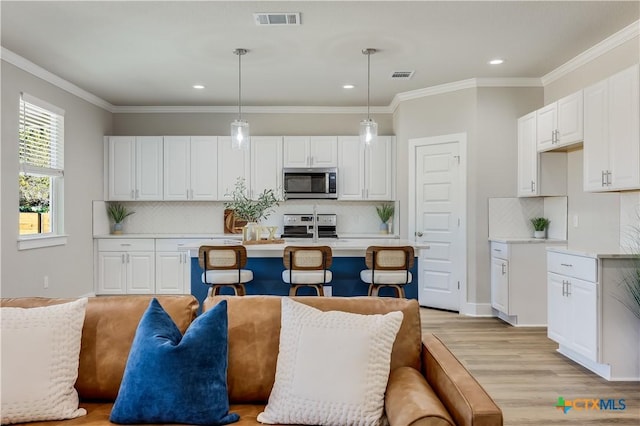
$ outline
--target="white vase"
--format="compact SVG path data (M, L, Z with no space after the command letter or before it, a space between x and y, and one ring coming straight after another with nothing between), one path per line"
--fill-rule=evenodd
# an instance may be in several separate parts
M544 231L534 231L534 238L541 239L547 238L546 237L546 230L542 230Z
M243 241L254 241L258 239L260 237L256 234L258 234L258 230L259 226L256 222L248 222L243 228Z
M114 223L113 226L112 234L122 234L123 232L123 226L122 222L118 223Z
M382 234L387 234L388 232L388 228L387 223L381 223L379 227L379 232Z

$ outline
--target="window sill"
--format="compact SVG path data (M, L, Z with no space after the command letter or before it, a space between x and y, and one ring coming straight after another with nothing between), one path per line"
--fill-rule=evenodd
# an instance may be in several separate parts
M67 235L55 235L53 236L24 236L18 240L18 250L24 250L40 248L56 246L62 245L66 245L67 241Z

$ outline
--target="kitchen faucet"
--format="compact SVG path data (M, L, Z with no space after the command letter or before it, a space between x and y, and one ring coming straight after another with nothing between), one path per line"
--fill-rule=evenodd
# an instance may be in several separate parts
M317 204L314 204L313 209L313 237L312 241L315 243L319 242L318 241L318 235L317 216Z

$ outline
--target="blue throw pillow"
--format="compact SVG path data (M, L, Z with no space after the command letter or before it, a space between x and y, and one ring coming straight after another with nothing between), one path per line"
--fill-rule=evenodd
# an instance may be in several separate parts
M227 302L223 301L197 318L183 335L155 297L140 320L127 362L122 382L110 416L112 422L124 424L145 423L178 423L202 425L221 425L238 421L239 415L230 412L227 390L228 337L227 322Z

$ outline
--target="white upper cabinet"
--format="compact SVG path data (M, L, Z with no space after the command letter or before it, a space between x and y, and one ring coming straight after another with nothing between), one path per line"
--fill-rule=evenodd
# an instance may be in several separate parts
M639 66L635 65L585 89L584 94L584 191L608 191L640 189L640 123Z
M543 152L539 153L536 149L536 123L537 115L535 111L518 119L518 150L517 193L518 197L544 196L562 196L567 194L567 152Z
M217 136L165 136L164 141L164 200L215 200L217 196Z
M257 198L264 190L273 189L279 192L282 187L283 141L283 137L275 137L255 136L251 138L251 194L252 198Z
M339 151L338 162L338 199L343 200L393 200L394 179L393 174L393 148L394 136L378 136L376 143L371 148L365 149L358 136L339 137L338 146Z
M535 111L518 119L517 126L518 124L518 160L517 191L518 197L534 196L538 195L537 186L538 188L538 153L536 147L536 113Z
M537 150L541 152L566 146L583 141L583 92L579 91L540 109L536 111L537 134L536 138L537 142Z
M132 137L124 136L113 136L108 138L108 151L109 155L108 174L108 200L163 200L163 138L152 136Z
M232 198L229 194L233 193L238 177L244 178L246 187L250 189L250 149L245 149L241 150L233 149L230 137L218 137L218 200L229 200Z
M337 157L338 157L337 136L284 136L284 167L336 167L338 162Z

